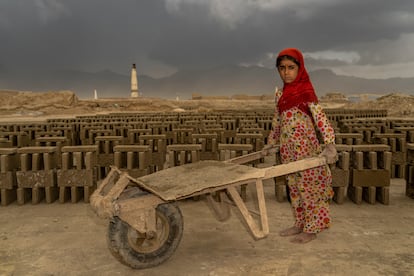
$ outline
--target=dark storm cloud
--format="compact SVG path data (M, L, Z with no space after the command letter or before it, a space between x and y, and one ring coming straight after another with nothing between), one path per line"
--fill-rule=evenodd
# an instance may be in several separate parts
M321 52L331 50L341 52L357 52L360 57L356 64L382 64L393 61L406 62L408 56L414 60L414 53L403 56L387 53L389 44L383 41L398 41L403 34L414 34L414 1L334 0L251 1L235 0L231 1L161 0L125 0L121 1L97 0L73 0L69 1L37 0L30 1L16 0L0 1L0 69L22 67L43 69L70 68L80 70L99 70L108 69L123 73L128 72L130 63L136 62L143 72L159 69L211 66L246 63L254 64L270 53L275 53L285 47L297 47L306 52ZM329 59L325 65L345 64L339 57L336 64L334 59ZM314 64L322 64L323 60L314 59Z

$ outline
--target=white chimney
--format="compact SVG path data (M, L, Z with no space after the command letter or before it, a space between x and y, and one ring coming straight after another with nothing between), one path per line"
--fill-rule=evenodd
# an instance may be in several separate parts
M132 65L131 76L131 97L133 98L137 98L139 94L138 91L138 82L136 70L136 65L134 64Z

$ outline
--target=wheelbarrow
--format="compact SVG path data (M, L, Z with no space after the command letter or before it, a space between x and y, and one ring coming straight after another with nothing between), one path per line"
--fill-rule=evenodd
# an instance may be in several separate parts
M136 269L142 269L156 266L164 262L171 257L181 241L183 230L183 219L182 214L177 204L178 200L204 195L216 218L220 221L226 221L230 216L231 206L235 205L241 213L241 217L249 231L256 240L264 238L269 234L268 220L263 185L263 180L325 165L327 161L322 157L314 157L289 163L263 168L242 165L265 157L270 151L259 151L224 161L206 160L170 168L137 178L131 176L115 167L111 167L110 172L91 196L91 205L99 217L109 219L109 225L107 233L108 247L113 256L126 265ZM240 195L237 187L252 183L257 197L258 212L249 210Z

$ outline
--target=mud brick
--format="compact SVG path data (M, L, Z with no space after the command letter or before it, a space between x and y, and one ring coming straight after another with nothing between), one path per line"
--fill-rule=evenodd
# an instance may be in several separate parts
M386 187L377 187L376 190L376 200L385 205L389 205L389 188L388 186Z
M274 178L275 186L275 193L276 201L279 202L284 202L286 193L286 186L287 188L286 178L285 176L282 176Z
M407 143L407 163L410 164L414 164L414 143Z
M411 163L407 165L406 182L406 195L412 198L414 198L414 164Z
M152 154L151 150L149 146L133 145L118 145L114 147L114 159L115 166L119 168L120 170L125 171L131 176L137 178L137 177L149 174L151 170L150 169Z
M218 135L215 133L204 133L200 134L193 134L191 135L192 143L195 144L201 144L200 160L218 160L219 157L218 152Z
M361 204L362 202L363 187L353 186L349 185L351 186L348 186L348 195L351 200L355 203L357 204Z
M376 187L372 186L368 186L370 187L364 187L363 190L363 197L365 201L371 204L375 204L376 200Z

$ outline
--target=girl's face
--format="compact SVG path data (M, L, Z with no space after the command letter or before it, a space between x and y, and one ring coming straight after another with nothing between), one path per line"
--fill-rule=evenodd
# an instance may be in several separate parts
M294 62L288 59L282 59L280 63L277 69L278 69L279 74L283 82L288 84L289 83L293 82L296 78L297 77L299 68L297 64Z

